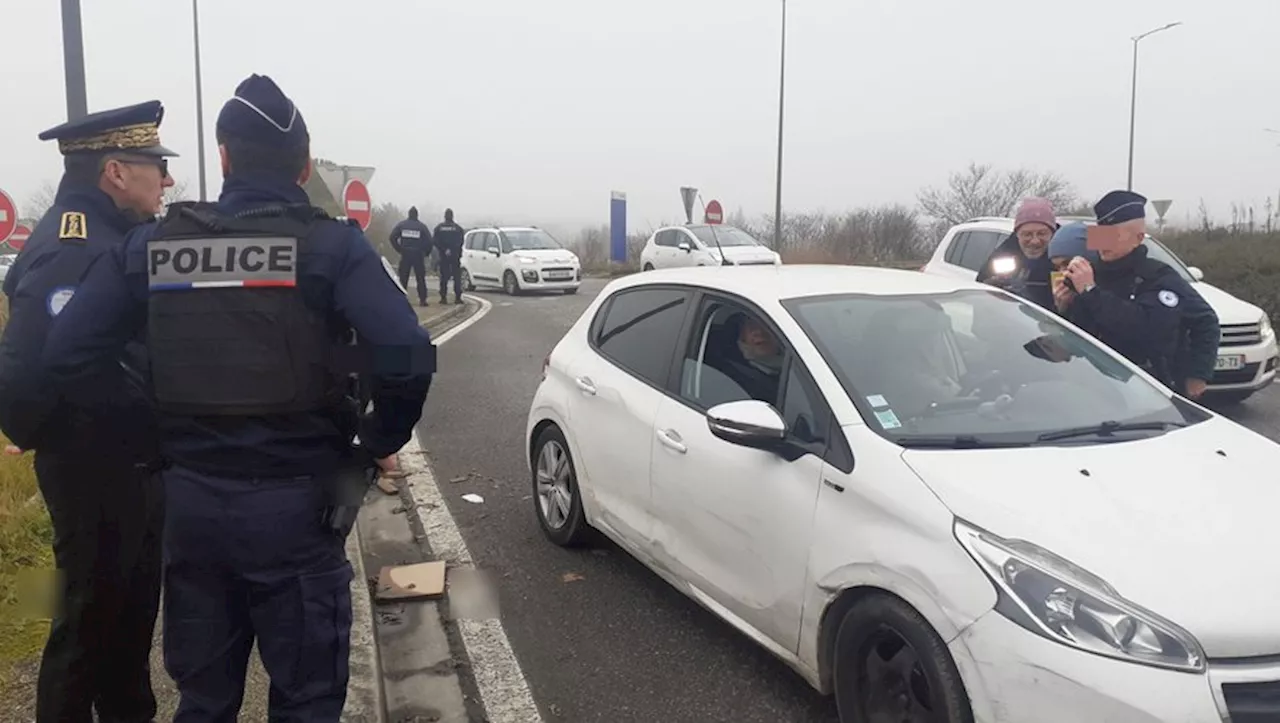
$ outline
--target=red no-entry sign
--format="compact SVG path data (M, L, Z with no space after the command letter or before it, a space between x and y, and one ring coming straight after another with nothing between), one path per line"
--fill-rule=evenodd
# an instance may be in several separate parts
M7 240L7 245L15 251L21 251L23 248L31 233L31 229L24 224L18 224Z
M18 214L16 205L11 197L4 191L0 189L0 243L6 242L16 229L18 225Z
M707 206L705 212L705 222L708 224L721 224L723 220L723 212L721 204L716 200L712 200Z
M345 215L349 218L356 220L362 230L367 230L372 220L372 209L371 200L368 189L363 182L353 179L348 182L343 191L343 204Z

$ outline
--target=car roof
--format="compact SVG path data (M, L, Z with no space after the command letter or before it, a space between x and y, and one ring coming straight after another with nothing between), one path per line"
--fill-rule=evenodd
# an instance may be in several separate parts
M615 281L617 290L655 284L683 284L699 286L756 300L785 299L853 293L890 296L897 295L943 294L968 289L991 291L991 287L976 282L900 269L841 265L797 265L748 266L729 268L713 266L653 270L624 277Z
M534 226L481 226L475 228L469 229L468 233L479 231L525 231L542 230Z

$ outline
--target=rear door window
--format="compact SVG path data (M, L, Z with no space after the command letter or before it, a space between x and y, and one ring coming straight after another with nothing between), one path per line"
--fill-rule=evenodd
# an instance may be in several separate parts
M996 247L1005 239L1007 235L989 231L970 231L961 256L959 265L976 272L980 271Z
M593 345L610 361L634 375L660 388L666 388L674 354L690 304L690 294L687 290L667 288L643 288L620 292L607 302L594 325Z

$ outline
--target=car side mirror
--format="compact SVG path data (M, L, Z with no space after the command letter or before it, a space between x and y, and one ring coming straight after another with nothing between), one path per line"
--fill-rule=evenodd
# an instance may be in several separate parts
M1192 278L1198 281L1203 281L1204 277L1203 271L1199 267L1191 266L1193 267L1188 267L1188 271Z
M706 416L708 427L712 434L723 441L746 447L774 451L784 444L787 437L786 423L780 414L773 406L759 400L741 400L716 405L707 411Z
M500 256L500 248L493 246L487 248L488 252L495 256Z
M687 253L691 252L692 248L691 244L687 241L682 241L678 243L677 248Z

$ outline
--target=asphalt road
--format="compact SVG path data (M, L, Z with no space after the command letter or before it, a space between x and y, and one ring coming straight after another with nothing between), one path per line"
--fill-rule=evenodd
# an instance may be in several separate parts
M531 487L523 456L525 419L545 356L605 284L602 280L587 280L577 296L510 297L482 293L495 305L488 315L440 349L440 370L431 391L421 433L435 466L437 480L476 563L498 578L503 624L545 720L579 723L726 722L838 722L832 702L817 695L797 675L613 546L583 552L565 551L544 540L534 517ZM1280 390L1273 386L1237 408L1222 411L1259 432L1280 442ZM482 495L484 503L474 504L460 499L466 492Z

